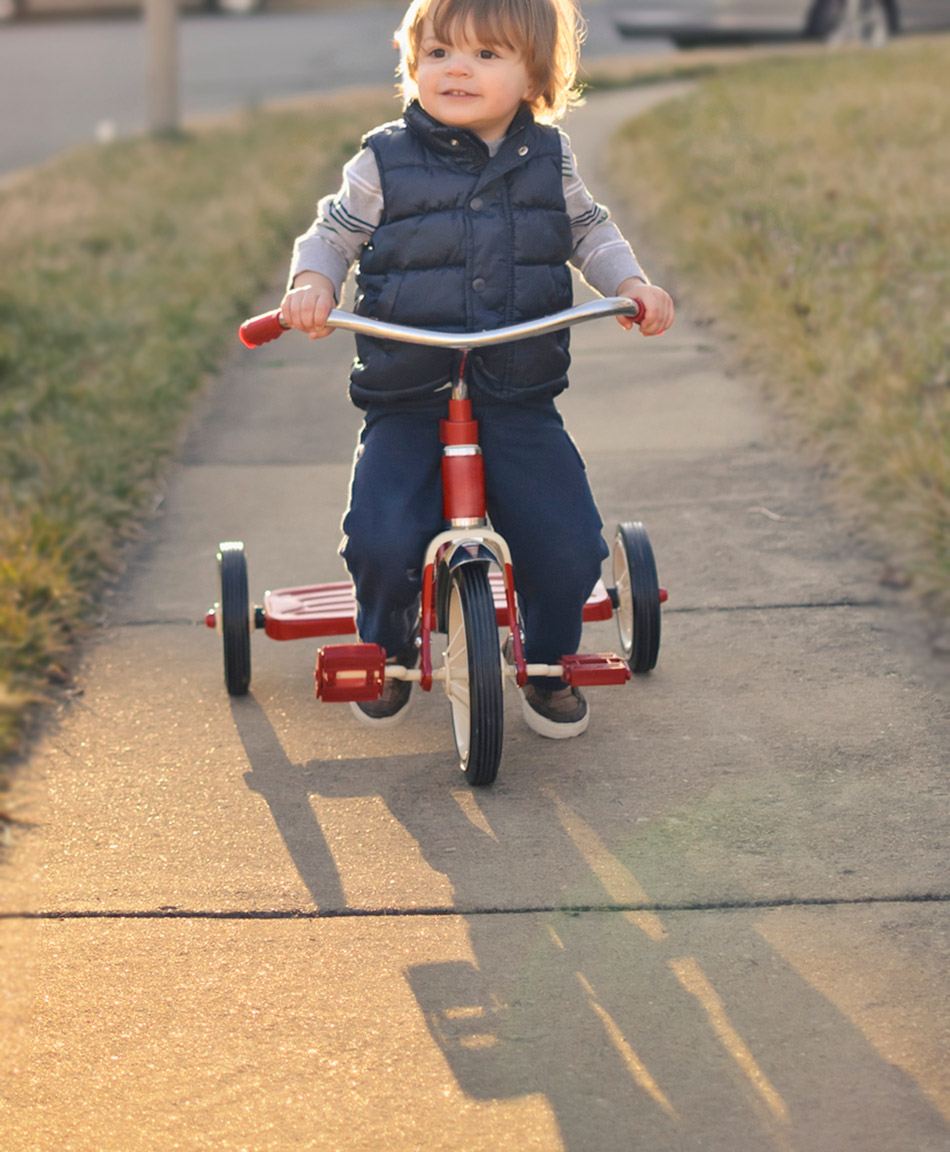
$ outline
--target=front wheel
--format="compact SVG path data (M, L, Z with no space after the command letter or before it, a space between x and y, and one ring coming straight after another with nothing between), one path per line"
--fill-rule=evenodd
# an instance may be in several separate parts
M245 695L249 689L251 670L250 643L250 609L246 560L243 544L238 541L219 544L218 557L220 592L219 608L224 657L225 682L228 693L232 696Z
M494 603L485 564L465 564L449 572L448 602L446 614L445 685L451 709L453 729L460 765L469 783L476 786L489 785L495 780L501 758L503 734L503 676Z
M656 665L660 641L660 594L655 559L647 533L641 522L619 524L615 539L612 557L616 597L616 614L622 652L634 673L641 674L651 671Z

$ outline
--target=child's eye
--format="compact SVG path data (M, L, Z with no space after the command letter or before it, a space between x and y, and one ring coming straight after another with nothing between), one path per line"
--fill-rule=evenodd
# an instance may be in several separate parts
M433 48L429 50L428 55L430 58L441 59L445 57L445 49L440 47L438 48Z
M481 49L478 53L478 57L485 60L490 59L496 58L497 54L493 51L488 49Z

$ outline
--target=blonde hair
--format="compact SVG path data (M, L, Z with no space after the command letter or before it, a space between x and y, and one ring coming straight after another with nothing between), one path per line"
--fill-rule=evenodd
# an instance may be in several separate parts
M561 118L569 107L580 100L576 79L580 47L587 30L574 0L412 0L395 35L400 50L399 85L404 102L408 104L417 94L416 79L418 58L426 19L431 20L436 38L442 43L451 44L467 31L486 46L505 47L520 54L525 64L535 97L528 103L537 120L551 124Z

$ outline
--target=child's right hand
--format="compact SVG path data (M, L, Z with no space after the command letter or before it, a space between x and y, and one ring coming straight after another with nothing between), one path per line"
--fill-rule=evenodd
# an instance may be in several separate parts
M332 282L326 277L318 273L302 272L295 277L294 286L286 294L281 304L281 315L288 325L305 333L313 340L331 335L335 329L326 325L327 316L336 303Z
M668 293L657 285L649 284L637 278L629 278L618 287L616 295L638 300L642 303L644 311L639 323L640 333L644 336L662 335L672 324L675 316L675 308L672 300ZM630 330L634 323L632 317L618 316L618 320L625 329Z

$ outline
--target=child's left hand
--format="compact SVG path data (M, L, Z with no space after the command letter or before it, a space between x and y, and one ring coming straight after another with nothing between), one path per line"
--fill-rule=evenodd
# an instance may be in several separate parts
M661 335L674 323L675 311L672 299L667 292L657 285L648 284L636 278L629 278L618 287L616 295L640 300L644 308L644 314L639 323L640 333L645 336ZM634 318L626 316L616 317L622 327L628 330L634 326Z

